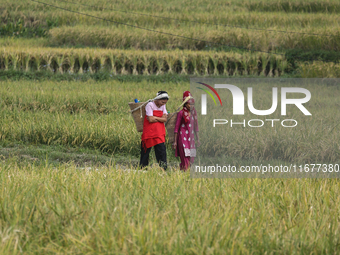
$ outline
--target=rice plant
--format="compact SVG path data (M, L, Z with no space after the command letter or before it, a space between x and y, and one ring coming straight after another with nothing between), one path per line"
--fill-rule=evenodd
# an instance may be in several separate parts
M197 50L203 50L208 47L238 47L250 50L250 49L264 51L280 51L288 49L319 50L338 51L340 48L338 27L334 27L310 28L301 30L301 34L295 33L291 34L283 33L270 33L266 31L252 30L237 28L229 28L227 32L223 26L212 29L207 26L200 26L196 28L179 28L175 30L172 28L164 28L158 31L165 33L173 34L196 39L197 40L191 40L184 38L135 29L129 28L101 28L80 26L70 27L64 27L54 28L49 31L50 40L54 46L61 46L65 44L74 46L81 45L88 47L115 48L123 49L162 50L180 49ZM205 41L213 43L213 45L208 45ZM308 33L313 34L319 35L308 35Z
M91 49L72 49L72 50L57 48L27 48L5 47L3 53L0 57L0 61L4 63L3 67L6 71L11 66L10 63L15 63L16 68L27 71L32 70L40 70L43 62L46 70L62 73L66 72L75 73L82 73L85 71L92 73L109 71L113 74L127 74L138 75L161 74L165 73L172 74L215 75L225 74L226 75L255 75L262 72L263 75L278 76L282 66L275 64L278 58L281 62L282 57L281 55L269 57L266 53L260 54L246 53L242 54L230 52L223 53L211 52L177 51L158 51L156 54L152 51L127 50ZM259 67L258 62L262 62L262 71ZM266 70L268 64L270 67L269 71Z

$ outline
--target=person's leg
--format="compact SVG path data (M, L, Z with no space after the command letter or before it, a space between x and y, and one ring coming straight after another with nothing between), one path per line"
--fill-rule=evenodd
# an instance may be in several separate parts
M144 150L143 143L141 143L141 151L140 164L140 168L142 168L146 166L148 166L149 162L149 154L151 150L151 148L146 149L146 151Z
M160 166L165 170L167 169L167 162L166 147L164 143L161 143L154 146L155 150L155 153L156 159Z
M189 157L186 157L185 155L183 146L179 147L181 148L177 148L180 150L178 150L181 162L180 165L180 170L182 170L186 171L189 167L190 166Z
M180 170L187 171L190 167L190 157L182 157L181 159Z

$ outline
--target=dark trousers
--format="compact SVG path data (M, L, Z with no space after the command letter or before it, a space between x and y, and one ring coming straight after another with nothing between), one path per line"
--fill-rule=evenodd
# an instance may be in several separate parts
M164 143L161 143L154 146L154 147L156 159L160 166L161 167L165 170L167 169L167 162L166 147ZM152 147L146 149L146 151L144 150L143 145L141 142L141 151L140 166L141 168L149 165L149 155Z

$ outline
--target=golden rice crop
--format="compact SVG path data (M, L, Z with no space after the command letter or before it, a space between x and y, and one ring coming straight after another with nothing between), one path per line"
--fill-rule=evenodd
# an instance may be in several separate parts
M299 0L295 1L291 0L282 0L274 2L267 0L231 0L227 1L219 0L214 0L210 1L206 0L197 0L194 6L190 0L181 1L177 0L172 1L171 4L165 1L160 1L156 3L151 0L147 0L140 2L129 0L113 1L103 0L98 1L90 0L85 3L96 7L93 10L104 10L108 8L112 8L123 7L128 10L163 12L169 12L176 13L180 12L187 13L191 11L194 13L208 12L206 13L216 13L226 11L244 10L251 11L293 12L299 12L303 13L310 12L316 12L335 13L339 12L339 4L337 0ZM56 10L51 7L42 5L28 0L3 0L2 7L11 11L35 10L40 11L50 11ZM68 4L56 1L51 3L54 4L81 10L92 10L92 8L86 7L84 6Z
M338 222L340 200L339 181L334 179L265 179L191 179L187 173L177 172L166 174L154 167L149 172L126 171L120 166L115 166L81 169L74 164L62 164L58 166L27 164L21 167L14 159L0 164L0 194L2 205L0 222L1 226L0 237L1 242L0 253L5 254L168 254L232 254L236 253L255 254L273 253L278 254L339 254L337 236L340 230Z
M254 27L269 29L274 29L296 31L302 32L307 29L312 28L334 28L338 27L340 19L339 15L335 14L313 13L289 13L289 15L285 13L255 12L250 12L242 10L235 11L233 8L226 8L216 9L213 15L207 11L195 12L193 10L187 11L181 10L171 13L160 11L144 12L139 9L135 9L135 12L149 14L164 17L168 17L176 20L163 19L159 18L142 15L134 15L120 12L116 12L109 9L94 10L91 8L81 8L81 6L76 6L70 5L70 9L106 19L129 24L152 28L172 27L174 29L178 29L178 27L190 29L206 26L212 29L216 28L215 22L221 25L233 26ZM52 21L57 22L58 26L65 26L77 24L88 25L93 25L105 27L110 26L116 26L116 24L98 19L87 17L56 9L44 10L38 10L32 6L30 11L30 4L23 6L22 11L18 3L13 11L11 7L5 8L2 13L0 8L3 25L16 20L21 20L24 27L31 27L46 26L48 21ZM126 10L126 6L112 6L112 10ZM188 20L199 21L213 24L207 25L191 22Z
M249 11L258 11L277 12L281 11L288 12L292 12L315 13L320 12L325 13L340 13L340 5L338 1L318 1L312 0L304 1L298 0L300 1L285 0L275 1L259 0L245 1L245 5Z
M247 30L238 28L229 28L221 27L212 29L208 27L193 28L163 29L159 30L165 33L175 34L188 37L184 38L140 30L122 27L116 28L102 28L78 26L76 27L66 27L54 28L49 31L50 41L54 46L60 46L65 44L71 46L77 45L92 46L106 48L131 48L147 50L159 50L179 48L181 49L202 50L208 47L222 47L228 45L247 49L251 49L263 51L269 51L289 49L316 50L333 50L338 51L340 48L340 33L338 27L328 28L313 28L305 29L304 32L320 34L319 36L315 36L299 34L273 33L262 31ZM192 40L186 38L196 38L197 40Z
M0 53L0 68L7 70L10 68L27 71L32 70L47 70L62 73L66 72L71 73L96 72L107 71L113 74L144 74L142 75L169 73L203 75L262 75L277 76L283 74L288 66L286 61L282 56L278 55L272 56L265 53L260 54L250 53L241 54L233 52L213 52L207 51L201 52L187 51L160 51L122 50L98 49L66 49L46 48L42 47L32 48L3 47Z
M340 77L340 64L330 63L319 61L315 61L312 63L301 63L299 67L298 71L301 75L301 77L306 78L319 78L323 77L336 78Z

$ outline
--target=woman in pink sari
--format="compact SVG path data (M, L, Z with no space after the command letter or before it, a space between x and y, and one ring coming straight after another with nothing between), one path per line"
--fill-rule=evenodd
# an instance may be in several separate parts
M194 162L194 158L196 157L196 152L195 135L196 133L197 147L200 144L198 136L198 132L197 113L194 107L194 100L192 97L188 102L184 104L183 109L177 114L177 118L174 132L175 134L175 140L173 144L173 149L175 149L175 156L177 157L179 156L181 160L180 169L185 171L190 168L190 164ZM188 91L183 92L183 101L192 94Z

